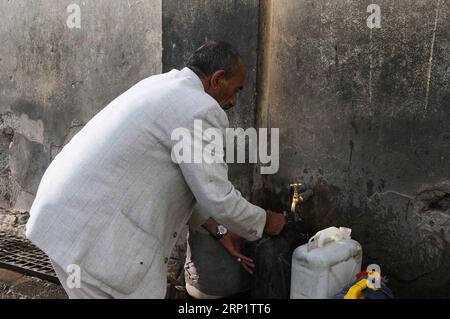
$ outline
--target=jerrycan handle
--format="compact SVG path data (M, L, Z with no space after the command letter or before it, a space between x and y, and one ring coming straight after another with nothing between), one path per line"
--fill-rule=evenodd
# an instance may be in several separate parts
M343 227L338 228L334 227L330 227L318 232L314 236L309 239L307 246L307 250L308 252L312 250L317 248L321 248L330 243L338 241L345 239L350 239L351 229Z

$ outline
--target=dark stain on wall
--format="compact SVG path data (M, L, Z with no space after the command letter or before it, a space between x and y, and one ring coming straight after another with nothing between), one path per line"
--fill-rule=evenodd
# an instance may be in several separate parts
M243 0L203 1L191 0L186 1L170 0L163 0L163 7L163 71L167 72L174 68L183 68L192 53L207 40L226 41L233 45L243 58L247 67L247 77L244 90L241 96L241 108L228 111L228 116L230 120L230 127L240 127L244 129L255 126L255 113L256 77L258 38L259 8L259 0ZM230 178L238 189L249 198L252 185L252 180L254 165L229 164Z
M294 181L302 181L315 189L315 197L304 206L304 219L313 230L333 226L346 226L353 229L352 236L362 244L364 252L364 264L377 263L388 278L397 297L449 297L450 267L449 257L450 231L448 201L448 187L450 180L450 150L448 137L450 130L449 94L450 88L449 21L450 3L443 1L377 1L382 10L382 29L369 29L366 24L368 1L281 1L272 1L271 16L270 43L265 43L271 51L263 65L268 69L270 95L260 114L267 114L265 124L280 128L280 169L277 175L263 177L263 202L272 204L281 210L288 208L290 198L286 196L286 186Z

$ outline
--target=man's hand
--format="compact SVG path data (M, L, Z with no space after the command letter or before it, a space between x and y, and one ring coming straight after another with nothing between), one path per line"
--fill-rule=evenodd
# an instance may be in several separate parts
M222 237L219 241L225 248L228 252L231 255L237 259L245 270L251 274L253 274L253 269L256 267L252 259L241 254L241 250L242 238L237 235L232 233L228 233L228 234Z
M275 236L279 235L284 228L284 227L287 223L287 221L284 215L282 214L273 212L268 210L267 213L266 224L264 230L269 236Z

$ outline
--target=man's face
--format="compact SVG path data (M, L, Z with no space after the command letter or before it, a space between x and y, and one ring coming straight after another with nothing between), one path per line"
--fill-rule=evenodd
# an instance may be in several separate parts
M237 105L238 99L238 93L242 90L245 81L246 73L246 68L243 61L240 57L237 63L235 72L233 76L226 78L223 71L221 72L217 72L211 77L210 82L209 90L206 92L211 95L225 111Z

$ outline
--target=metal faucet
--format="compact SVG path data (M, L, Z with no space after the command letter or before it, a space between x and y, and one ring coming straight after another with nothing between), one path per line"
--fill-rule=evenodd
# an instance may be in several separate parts
M290 184L290 188L294 188L294 193L292 198L291 211L295 215L297 211L297 207L298 203L303 201L303 199L299 194L299 188L303 185L300 183L293 183L295 184Z
M294 192L290 209L290 212L284 211L284 215L285 215L288 221L297 222L301 221L302 219L298 210L298 206L303 202L307 200L311 197L312 197L314 193L312 189L307 189L301 193L299 192L301 187L304 185L300 183L289 184L289 188L293 188Z

